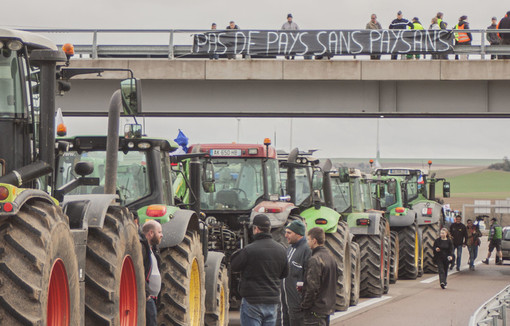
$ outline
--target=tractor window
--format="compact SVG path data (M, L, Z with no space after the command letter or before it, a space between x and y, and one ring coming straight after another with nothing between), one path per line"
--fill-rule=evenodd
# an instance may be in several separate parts
M331 182L332 186L332 190L334 209L338 212L342 213L348 211L351 205L349 186L349 182L342 183L338 177L332 177Z
M409 178L408 177L407 188L407 198L408 202L409 202L417 198L418 196L418 177L415 175L414 175Z
M145 152L139 152L134 151L125 153L119 152L118 157L117 180L117 191L122 205L127 205L143 197L150 195L151 191L146 165L147 160ZM76 152L67 152L62 156L58 158L57 171L57 188L79 177L74 171L74 166L77 162L84 161L92 162L94 166L94 172L87 177L96 177L100 179L100 186L80 186L69 194L104 194L105 176L106 152L100 151L96 152L83 152L80 154Z
M367 182L363 182L361 183L362 193L362 197L363 205L365 210L373 209L374 207L372 199L372 195L370 187L370 184Z
M264 195L264 187L262 169L263 164L262 159L223 158L218 158L211 161L214 166L215 176L215 191L204 195L201 199L201 205L204 210L248 210L253 208L257 200ZM274 190L278 193L279 187Z
M351 186L352 204L352 211L355 212L361 212L363 211L362 196L361 183L359 178L351 178L352 188Z
M278 161L274 159L268 159L265 164L266 168L267 181L268 185L268 194L271 195L279 195L281 192L281 184L278 163Z
M24 113L23 102L23 93L21 81L20 66L17 53L5 48L0 50L0 118L12 118L20 115Z
M162 183L162 197L166 202L162 204L173 206L174 202L173 201L173 197L172 186L173 180L172 180L174 172L171 171L170 160L168 154L164 152L160 152L161 163Z
M300 206L301 205L310 198L312 192L311 187L310 177L308 168L296 168L295 172L296 186L296 205Z

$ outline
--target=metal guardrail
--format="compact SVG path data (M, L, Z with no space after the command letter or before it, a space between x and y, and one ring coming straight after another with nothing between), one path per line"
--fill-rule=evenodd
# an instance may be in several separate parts
M55 42L60 45L68 42L74 44L76 54L94 59L101 58L112 58L133 57L162 58L174 59L184 57L205 57L194 55L192 51L193 34L209 32L212 30L172 29L149 29L145 30L129 29L22 29L26 31L44 34ZM487 55L510 55L510 45L489 45L486 39L488 33L510 32L510 30L472 29L470 30L462 30L463 33L472 33L474 41L472 45L458 45L454 46L454 54L461 54L480 55L481 59L485 59ZM125 42L122 44L114 44L111 42L105 44L98 41L99 37L104 36L109 34L120 35L129 35L128 40L134 40L133 35L143 35L142 39L146 41L157 36L163 35L168 42L163 43L159 41L154 44L142 45L139 43ZM85 34L89 40L82 43L74 37L79 34ZM65 41L58 40L64 35L72 36ZM176 44L176 37L186 41L182 44Z
M507 310L510 306L510 285L495 296L487 301L479 308L476 311L471 317L469 322L469 326L496 326L501 325L506 326L507 316Z

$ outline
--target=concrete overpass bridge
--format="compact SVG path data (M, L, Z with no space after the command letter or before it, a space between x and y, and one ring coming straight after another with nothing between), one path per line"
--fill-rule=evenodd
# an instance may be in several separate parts
M380 60L275 60L271 59L231 60L177 59L141 59L71 59L71 67L130 68L142 82L143 94L143 114L147 116L189 116L218 117L222 116L245 117L254 116L267 117L377 117L382 115L390 117L510 117L510 60ZM118 86L119 80L129 76L124 72L105 72L101 76L80 76L72 80L72 90L65 96L57 99L57 106L62 108L65 115L106 115L109 97Z

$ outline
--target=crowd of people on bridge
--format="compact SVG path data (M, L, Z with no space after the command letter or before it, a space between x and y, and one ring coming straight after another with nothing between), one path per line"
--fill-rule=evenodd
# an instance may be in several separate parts
M444 13L438 12L436 16L432 17L428 26L423 24L417 16L409 20L403 17L403 12L399 10L394 20L389 24L388 29L395 30L409 29L416 30L445 30L449 29L449 25L444 19ZM510 11L508 11L502 19L498 21L497 16L491 17L491 24L487 27L486 38L490 46L505 45L510 45L510 32L497 32L497 30L503 30L510 29ZM454 31L455 45L464 45L468 46L472 44L473 38L472 33L465 31L470 29L467 15L462 15L456 24L450 29ZM370 30L382 30L384 26L377 20L377 16L375 13L370 16L370 20L366 25L365 29ZM293 20L293 16L290 12L287 16L287 21L281 26L280 30L299 30L299 26ZM420 59L420 54L408 54L402 56L402 59ZM433 54L431 59L448 59L448 54ZM492 54L490 59L510 59L510 55L496 55ZM241 29L233 20L224 29ZM219 59L219 54L211 54L209 59ZM382 55L371 55L371 59L376 60L380 59ZM217 23L212 23L211 30L217 30ZM397 54L392 54L390 59L394 60L398 59ZM227 59L236 59L235 55L229 54ZM460 55L460 59L468 59L467 55ZM296 56L285 56L286 59L294 59ZM305 56L305 59L312 59L311 55ZM315 59L323 59L323 56L316 56ZM455 59L458 60L459 56L455 54ZM324 56L330 60L330 56ZM248 57L244 54L243 58Z

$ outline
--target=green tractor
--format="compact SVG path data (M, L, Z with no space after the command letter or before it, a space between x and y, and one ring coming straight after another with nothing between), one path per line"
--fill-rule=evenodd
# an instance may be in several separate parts
M3 325L140 325L145 322L145 304L144 275L140 242L132 214L124 207L115 202L115 169L107 169L104 176L109 180L107 192L94 196L69 195L73 188L82 183L96 184L99 179L85 176L93 173L90 162L77 163L73 171L79 181L59 187L55 182L58 172L55 168L55 95L70 88L67 79L75 75L97 71L74 70L62 66L70 59L50 41L35 34L1 29L0 34L0 102L0 129L4 135L0 141L0 267L1 288L0 293L0 320ZM123 103L128 111L135 108L138 93L135 79L121 82L121 91L114 92L110 104L110 112L119 112ZM59 143L56 150L62 150L69 144ZM111 167L111 159L106 163Z
M331 197L331 181L330 177L331 163L328 159L322 164L309 153L301 153L295 148L289 155L281 156L281 170L286 180L285 190L291 201L299 207L299 215L304 218L308 229L315 227L322 227L326 234L326 241L325 246L329 249L336 261L338 278L336 298L336 310L341 311L347 310L350 305L355 305L359 302L360 278L360 249L357 243L352 242L349 228L346 222L342 219L340 214L328 205Z
M400 241L400 276L413 279L420 276L424 273L437 273L437 268L433 261L433 242L439 235L440 228L445 224L441 201L436 198L435 191L437 182L443 182L443 197L450 197L450 183L441 178L428 177L428 172L419 169L398 168L394 169L388 168L386 169L376 169L374 173L376 177L388 180L396 179L396 194L401 199L391 206L392 210L387 210L391 228L399 231Z
M116 191L121 205L136 213L141 226L146 220L156 220L161 223L164 235L159 247L162 259L161 273L162 283L158 313L158 324L166 325L228 325L228 301L224 300L228 279L223 255L217 253L209 254L207 250L207 231L203 222L200 218L200 207L193 206L200 196L200 181L192 180L194 183L192 205L184 209L176 206L174 199L172 162L178 164L181 159L190 160L188 166L192 171L191 176L200 176L200 164L187 155L169 156L170 153L178 148L177 144L165 140L133 136L140 135L139 125L128 125L126 136L118 138L117 169L117 184ZM57 142L70 144L69 149L60 153L57 157L57 167L60 172L57 176L57 185L62 185L77 179L72 168L81 162L89 162L94 165L94 176L100 180L95 185L83 184L73 190L70 194L91 195L103 193L106 180L104 172L106 159L106 136L79 136L70 138L60 138Z
M360 297L379 297L389 292L391 265L391 248L399 239L391 239L389 228L386 220L381 212L374 209L371 188L371 179L356 169L340 167L331 176L331 207L341 213L343 219L347 222L350 231L354 236L353 241L360 245L361 270Z

